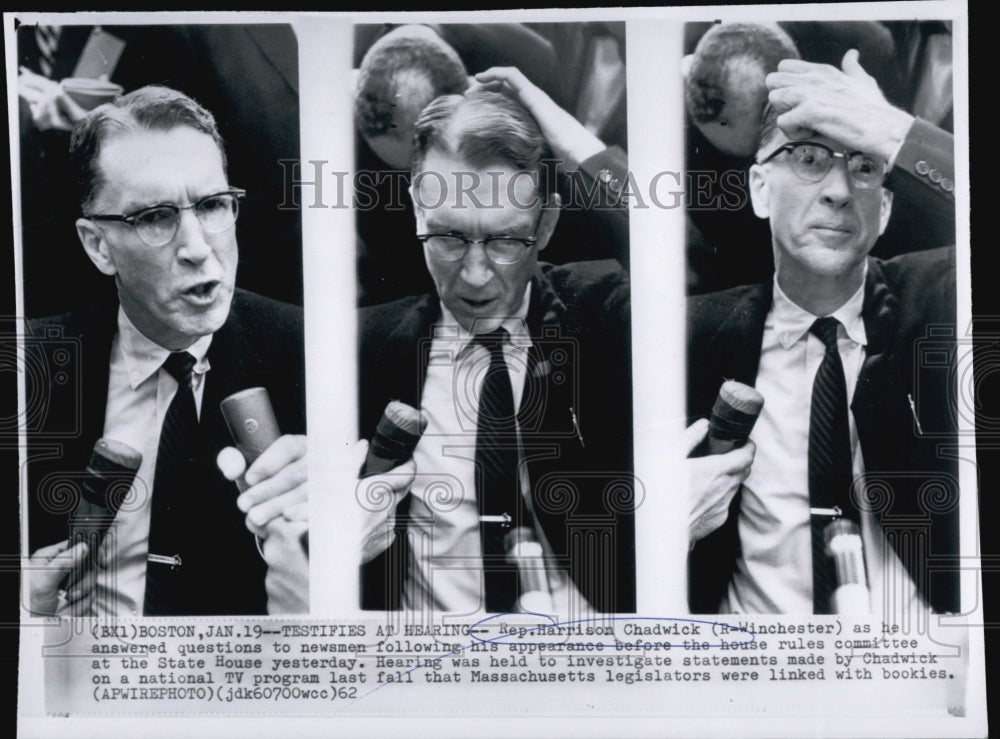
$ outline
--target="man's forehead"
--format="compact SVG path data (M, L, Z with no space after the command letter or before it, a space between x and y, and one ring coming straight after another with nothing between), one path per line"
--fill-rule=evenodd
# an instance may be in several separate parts
M513 210L515 217L518 210L532 210L540 201L538 194L540 172L529 170L520 170L507 163L500 162L484 165L472 164L460 156L436 148L428 151L418 171L413 176L416 204L429 212L433 210L483 208L498 211Z
M182 125L163 130L142 127L129 129L106 139L98 156L98 167L104 182L97 195L99 199L113 195L124 206L140 207L158 202L167 191L179 187L210 191L226 184L226 179L221 152L215 140L208 134L186 125Z

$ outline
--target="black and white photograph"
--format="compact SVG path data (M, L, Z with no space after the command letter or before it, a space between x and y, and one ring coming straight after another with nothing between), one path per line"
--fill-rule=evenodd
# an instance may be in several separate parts
M365 26L356 30L359 266L359 428L370 444L365 474L372 476L361 497L371 507L371 534L364 540L362 587L364 608L481 613L552 612L635 612L635 594L627 206L620 199L626 168L625 23Z
M15 311L0 354L19 413L0 429L0 442L18 460L9 569L20 576L17 666L18 736L354 736L986 736L990 552L983 448L990 447L990 316L975 298L970 224L969 9L961 0L890 2L499 10L4 12Z
M298 57L295 37L289 25L93 26L26 24L17 29L22 238L26 381L26 506L31 612L40 616L104 617L308 613L308 585L301 231L298 212L284 209L277 160L298 158Z
M705 184L687 206L688 402L691 441L696 447L697 518L693 523L688 589L694 613L881 614L892 623L924 613L960 613L957 399L946 381L954 371L956 346L955 201L951 24L943 21L878 22L692 23L686 27L685 88L688 179Z

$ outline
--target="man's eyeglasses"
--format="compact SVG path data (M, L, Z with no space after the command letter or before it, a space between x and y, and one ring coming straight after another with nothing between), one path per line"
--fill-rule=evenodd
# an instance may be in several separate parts
M494 264L509 265L520 263L537 240L536 236L524 237L516 237L505 235L488 236L482 239L471 239L458 232L417 234L417 239L425 244L433 258L443 262L457 262L464 258L472 244L481 243L487 256ZM533 230L537 232L538 222Z
M133 227L142 242L151 247L161 247L173 240L179 227L181 210L193 210L204 231L211 234L221 233L233 228L237 219L240 199L245 196L246 190L234 188L227 191L211 194L190 205L182 206L163 204L145 208L132 213L123 215L95 214L83 216L91 220L121 222Z
M789 153L793 172L803 181L813 183L821 181L831 169L835 158L846 159L848 172L852 182L857 187L863 189L874 189L882 186L886 176L886 165L881 160L860 152L835 151L823 144L812 142L793 141L783 145L757 163L765 164L784 152Z

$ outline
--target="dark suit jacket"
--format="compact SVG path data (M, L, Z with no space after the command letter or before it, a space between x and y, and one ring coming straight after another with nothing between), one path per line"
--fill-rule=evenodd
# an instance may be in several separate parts
M531 496L537 518L559 561L591 604L601 611L634 612L635 598L629 287L627 275L612 261L593 261L558 267L542 263L534 278L527 322L532 338L524 397L518 418L531 484ZM360 435L370 439L388 401L395 399L419 408L433 326L441 311L435 295L424 295L362 310L360 316ZM362 569L363 607L373 609L399 608L399 593L407 568L407 498L397 512L397 539L389 550ZM575 411L584 447L573 428L572 415Z
M237 289L226 324L214 335L208 354L210 365L202 398L200 428L206 453L203 478L191 482L199 486L200 512L191 518L182 555L184 575L192 591L198 593L195 615L266 613L265 565L235 503L238 494L235 485L223 477L213 463L220 449L233 443L218 405L229 394L258 385L268 389L281 431L288 433L305 432L304 359L301 309ZM111 345L116 329L117 304L107 303L74 313L30 322L26 356L33 371L27 373L29 542L31 550L67 538L67 515L73 510L74 498L60 494L60 483L78 481L88 462L94 444L103 434Z
M952 396L956 342L956 290L954 248L917 252L887 261L869 258L863 315L869 345L851 404L863 454L869 503L894 549L898 552L922 596L939 612L959 610L957 555L959 550L956 420ZM765 319L771 303L772 285L765 282L690 299L688 310L688 420L708 416L719 388L726 378L754 385L757 374ZM737 492L726 524L696 544L689 560L689 601L693 613L716 612L739 552L737 521L741 497ZM912 396L922 431L916 427L908 396Z

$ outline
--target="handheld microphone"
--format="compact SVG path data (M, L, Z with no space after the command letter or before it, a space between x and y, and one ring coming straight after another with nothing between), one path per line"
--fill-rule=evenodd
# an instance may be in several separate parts
M834 560L836 572L837 584L833 594L833 610L836 614L859 615L868 615L870 611L869 596L861 534L858 524L849 519L839 518L827 525L824 531L824 540L828 553Z
M78 570L70 575L66 584L67 588L77 581L82 573L92 562L131 487L142 462L142 454L125 443L107 438L101 438L95 444L81 484L82 495L69 519L69 539L71 547L82 541L87 545L88 553Z
M523 525L513 529L505 536L504 547L508 561L515 565L518 569L520 585L520 596L519 601L522 611L548 614L554 611L542 547L531 530Z
M755 388L733 380L728 380L722 384L712 411L706 444L707 454L722 454L744 445L749 437L764 404L764 398Z
M267 390L262 387L254 387L230 395L220 402L220 408L237 448L244 458L248 469L268 447L280 438L281 434ZM239 475L235 480L239 493L249 488L243 475ZM303 532L300 538L300 544L307 556L309 552L308 539L308 532ZM227 462L221 455L219 461L220 467Z
M221 401L220 408L237 448L243 456L248 469L263 452L281 436L267 390L262 387L254 387L233 394ZM241 494L248 487L242 475L235 480Z
M361 477L367 477L388 472L411 458L414 450L427 426L427 419L416 409L399 401L390 401L377 425L375 434L370 443L367 455L361 470Z

